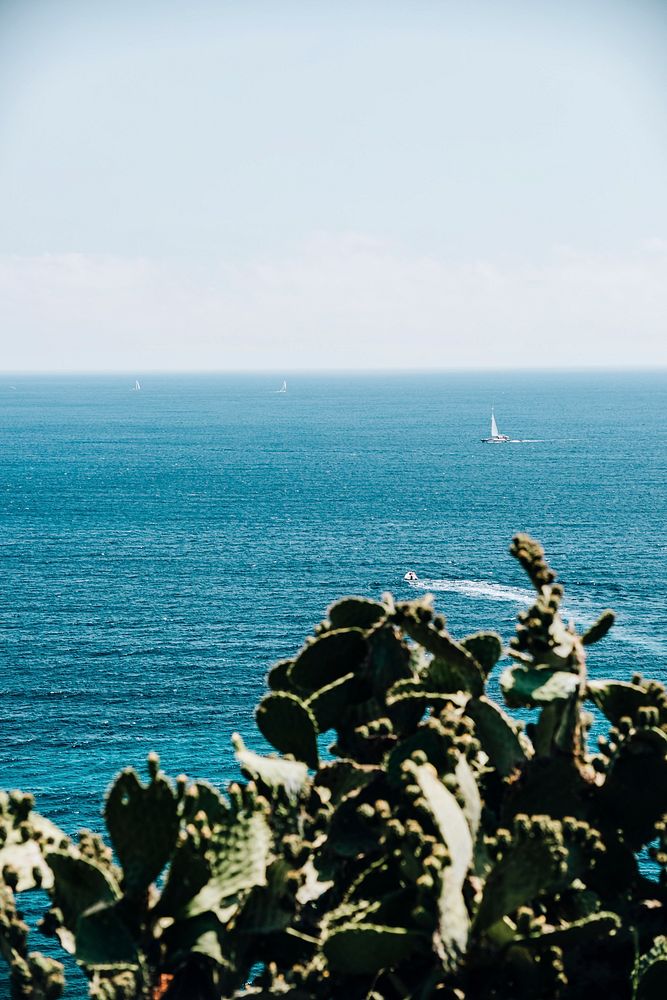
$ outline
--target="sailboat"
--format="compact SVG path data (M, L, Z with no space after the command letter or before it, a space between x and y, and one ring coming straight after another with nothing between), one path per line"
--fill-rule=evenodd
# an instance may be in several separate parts
M141 386L139 381L135 379L135 384L132 391L139 391L141 390Z
M491 436L486 438L481 439L483 443L506 443L510 441L509 436L500 433L496 422L493 408L492 407L491 422Z
M284 379L281 388L276 392L280 393L287 393L287 383Z

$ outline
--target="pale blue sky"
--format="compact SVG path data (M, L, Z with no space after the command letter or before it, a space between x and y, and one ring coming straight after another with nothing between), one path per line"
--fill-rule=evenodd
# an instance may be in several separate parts
M667 3L605 0L442 0L438 2L196 2L97 0L0 0L0 368L152 369L451 366L525 366L549 362L539 342L555 342L554 366L667 364L667 154L666 97Z

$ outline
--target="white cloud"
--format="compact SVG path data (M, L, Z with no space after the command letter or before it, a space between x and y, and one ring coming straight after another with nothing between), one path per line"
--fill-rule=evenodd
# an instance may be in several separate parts
M63 254L30 257L0 256L0 327L3 344L1 366L6 370L182 369L323 368L640 366L667 364L667 242L655 239L621 256L597 255L559 247L545 263L483 260L464 263L415 254L361 235L319 236L284 256L231 265L224 261L195 265L172 260Z

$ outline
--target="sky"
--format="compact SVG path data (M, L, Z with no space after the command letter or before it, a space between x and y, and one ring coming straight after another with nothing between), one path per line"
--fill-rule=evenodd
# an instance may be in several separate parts
M330 0L235 0L0 0L0 371L119 370L138 374L152 370L345 369L642 367L667 365L667 4L656 0Z

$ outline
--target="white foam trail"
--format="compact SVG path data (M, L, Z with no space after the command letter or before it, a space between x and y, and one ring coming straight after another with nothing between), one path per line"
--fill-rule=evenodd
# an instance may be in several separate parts
M532 604L536 596L535 591L529 588L513 587L486 581L459 579L421 579L407 583L412 588L425 591L458 593L474 599L513 603L523 605ZM661 656L667 656L667 644L651 635L638 634L623 626L615 625L608 634L610 638ZM569 603L567 607L562 606L561 611L563 619L567 622L570 617L574 617L578 625L584 629L596 619L596 614L591 615L591 608Z
M425 590L453 592L480 599L528 604L535 600L535 591L527 588L512 587L484 581L468 580L432 579L420 579L409 584L412 588Z

